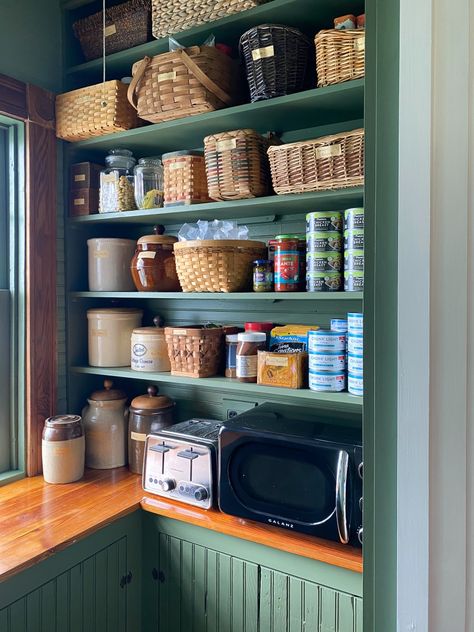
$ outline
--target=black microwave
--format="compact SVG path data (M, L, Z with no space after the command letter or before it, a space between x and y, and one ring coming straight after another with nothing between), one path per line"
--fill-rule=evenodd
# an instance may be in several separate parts
M254 408L223 423L219 435L219 507L224 513L269 524L331 540L358 545L362 544L362 483L363 469L361 433L359 429L339 425L342 419L324 419L309 408L268 403Z

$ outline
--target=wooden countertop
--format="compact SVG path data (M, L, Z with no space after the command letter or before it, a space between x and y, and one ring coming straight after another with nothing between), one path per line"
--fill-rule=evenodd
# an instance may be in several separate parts
M294 534L277 528L239 519L223 514L216 510L204 511L172 501L166 501L143 492L140 477L129 472L126 467L113 470L88 470L82 480L68 485L48 485L41 476L24 479L0 488L0 582L29 567L117 519L142 507L146 511L293 553L362 573L362 557L359 549L324 541L308 536Z

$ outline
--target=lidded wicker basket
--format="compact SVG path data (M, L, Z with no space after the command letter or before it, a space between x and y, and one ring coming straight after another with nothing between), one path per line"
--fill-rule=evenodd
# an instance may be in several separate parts
M249 289L252 281L252 261L262 258L266 255L266 246L264 242L247 240L192 240L174 243L174 248L176 267L179 279L183 292L235 292Z
M234 104L238 95L239 77L237 64L230 57L213 46L192 47L145 58L134 64L132 68L133 77L128 90L128 98L131 105L136 109L140 118L155 123L212 111Z
M163 154L162 159L164 170L164 207L210 202L208 192L204 156L202 151L192 151L182 150Z
M138 122L135 110L129 104L127 98L127 85L117 80L113 80L61 94L56 96L56 134L58 138L70 141L77 141L137 127Z
M106 9L105 14L106 21L105 34L105 51L107 55L140 45L147 42L151 35L151 9L150 0L131 0ZM81 19L73 23L73 30L76 37L79 41L86 60L92 60L102 56L103 52L103 15L102 11Z
M274 190L277 194L300 193L325 189L335 189L362 185L364 181L364 130L360 128L352 131L323 137L317 139L270 147L268 151Z
M165 334L170 362L172 375L200 378L205 377L210 377L217 374L220 368L223 345L224 328L220 327L207 328L200 326L191 326L189 327L165 327Z
M185 2L181 0L152 0L152 23L153 35L158 39L193 27L197 25L218 20L222 18L263 4L270 0L189 0Z
M207 181L210 198L214 200L229 200L250 198L262 196L269 194L271 190L271 181L267 154L268 140L253 130L249 129L225 132L208 136L204 140Z
M317 81L318 87L326 86L364 77L365 71L365 29L347 30L330 29L321 31L315 36Z
M295 28L283 25L263 24L250 29L240 37L240 50L244 63L252 102L268 99L293 93L303 89L311 48L311 42L305 35Z

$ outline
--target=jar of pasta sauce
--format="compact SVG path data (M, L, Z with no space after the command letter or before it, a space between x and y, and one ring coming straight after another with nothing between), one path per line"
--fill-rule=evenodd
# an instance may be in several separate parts
M299 239L297 235L278 235L276 239L274 261L274 290L277 292L298 291L300 278L300 262Z

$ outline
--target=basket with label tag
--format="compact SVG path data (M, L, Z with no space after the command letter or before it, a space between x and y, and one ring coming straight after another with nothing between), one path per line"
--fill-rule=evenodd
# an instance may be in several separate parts
M364 185L364 130L360 128L352 131L305 141L270 147L268 151L274 190L277 194L300 193L312 191L350 187Z
M361 29L353 29L347 30L332 29L319 31L315 38L316 54L317 82L318 87L326 86L364 77L365 71L365 31Z
M312 45L309 39L297 29L285 25L264 24L253 28L244 33L240 39L240 53L244 63L252 102L263 100L294 93L304 89L306 74Z

